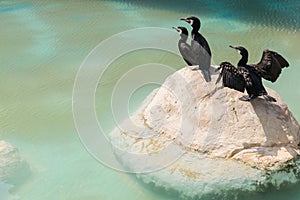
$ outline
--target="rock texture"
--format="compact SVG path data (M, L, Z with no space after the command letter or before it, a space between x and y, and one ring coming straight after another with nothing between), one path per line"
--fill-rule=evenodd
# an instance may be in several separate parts
M0 141L0 169L2 169L1 177L8 173L9 169L10 166L14 166L15 164L20 162L20 159L19 154L16 148L13 147L13 146L6 142L2 141Z
M147 125L158 134L162 135L166 135L171 138L175 138L175 142L183 146L187 149L204 153L208 156L215 157L239 159L251 166L263 169L279 169L289 160L293 158L299 154L298 146L299 142L300 126L278 94L267 87L269 94L277 99L277 103L270 103L261 98L257 98L250 102L245 102L238 100L243 94L234 90L214 85L216 75L211 83L206 83L199 72L192 71L188 68L184 68L166 79L164 84L157 92L152 100L143 112L143 116Z
M17 180L16 178L24 177L24 178L28 176L30 172L29 166L28 165L21 157L18 150L10 144L2 140L0 140L0 181L3 180L12 184Z
M250 102L243 102L238 99L245 94L215 84L218 74L213 73L215 68L211 67L212 82L206 83L199 71L194 71L186 67L169 76L161 87L152 93L147 99L143 105L130 120L124 122L121 128L116 128L110 135L112 144L116 149L116 155L125 168L132 172L152 172L138 175L143 181L153 183L158 186L168 189L173 189L188 196L197 196L225 190L254 190L257 186L267 184L272 178L270 174L278 172L282 169L293 166L298 169L298 162L296 158L300 152L298 147L299 143L300 127L287 106L276 92L267 88L270 95L277 99L276 103L267 102L260 97ZM272 182L296 181L297 174L288 172L288 174L282 175L280 179Z

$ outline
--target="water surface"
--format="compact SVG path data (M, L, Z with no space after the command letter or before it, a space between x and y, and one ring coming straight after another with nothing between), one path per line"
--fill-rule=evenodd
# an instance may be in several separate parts
M242 45L248 48L250 55L249 62L256 63L260 58L262 51L267 48L277 51L286 57L291 67L285 69L277 82L273 84L265 81L266 85L276 90L283 98L297 119L300 120L300 90L296 89L299 84L300 65L299 50L300 41L299 22L299 1L226 1L171 1L163 1L157 2L151 1L73 1L1 1L0 2L0 42L1 46L0 83L1 98L0 109L0 138L16 146L30 167L30 174L0 181L0 197L5 200L15 198L24 200L53 199L152 199L173 199L173 196L162 191L158 192L140 183L133 177L107 168L93 158L85 149L78 137L72 118L72 90L77 71L83 60L98 43L114 34L134 28L149 27L170 28L175 25L187 25L177 19L191 15L198 15L202 21L202 31L210 43L213 55L213 62L217 64L225 60L236 63L240 56L230 49L228 45ZM162 63L177 69L184 67L185 63L177 56L169 53L152 50L141 50L121 57L112 63L103 80L99 84L96 95L96 107L98 118L106 124L105 130L110 131L114 126L110 109L110 95L115 83L125 72L137 65L150 62ZM246 194L240 199L300 199L300 183L286 186L280 189L269 188L263 193ZM146 87L134 96L130 109L134 110L146 95L150 93L153 87Z

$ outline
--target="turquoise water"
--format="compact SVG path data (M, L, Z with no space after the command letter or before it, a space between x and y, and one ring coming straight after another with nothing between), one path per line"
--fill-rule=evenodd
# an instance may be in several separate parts
M259 61L263 49L267 48L278 51L287 58L291 66L283 71L282 75L276 83L265 82L266 85L276 90L283 98L297 119L300 120L300 90L295 88L300 84L298 76L300 69L299 47L300 43L300 1L252 1L248 3L241 1L188 1L185 5L180 1L160 1L160 3L153 1L75 1L1 1L0 3L0 61L0 89L1 93L0 114L0 139L6 140L19 149L21 155L30 167L30 172L25 170L18 176L8 177L0 181L0 199L23 199L27 200L46 199L144 199L174 199L174 196L163 191L157 191L139 182L132 176L115 171L102 165L86 151L77 134L73 120L72 109L72 91L77 71L84 59L92 49L102 41L114 34L134 28L149 27L170 28L175 25L187 25L177 19L194 14L202 19L202 31L208 40L213 52L213 62L217 64L225 60L235 63L239 59L239 55L229 49L227 45L244 45L250 52L250 63ZM113 87L122 75L134 66L151 62L162 63L178 70L185 65L181 58L173 54L154 50L141 50L123 56L113 62L104 75L104 79L99 83L96 95L96 108L98 119L105 124L105 130L110 131L114 126L110 106L110 97ZM241 199L300 199L300 183L278 189L269 188L264 192L242 194ZM148 86L134 95L129 107L132 112L155 86Z

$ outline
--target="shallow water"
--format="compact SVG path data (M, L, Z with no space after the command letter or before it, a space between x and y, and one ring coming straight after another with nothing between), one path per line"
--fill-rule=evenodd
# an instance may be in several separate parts
M177 19L194 14L202 19L202 31L208 40L213 52L213 62L217 64L225 60L236 63L240 56L228 48L229 44L244 45L250 52L250 64L258 61L263 50L267 48L280 52L290 63L290 67L284 70L277 83L264 82L266 85L276 90L283 98L297 119L300 120L300 90L294 89L299 84L300 62L299 53L300 37L299 22L300 1L253 1L249 3L241 1L194 1L182 6L182 1L163 1L159 3L152 1L105 1L25 1L1 1L0 3L0 45L1 52L0 89L1 93L0 114L0 138L16 146L30 167L30 173L23 171L20 176L5 179L0 182L0 199L23 199L27 200L46 199L173 199L173 195L155 191L150 187L145 186L129 175L118 172L104 166L91 156L81 143L76 131L72 114L72 91L77 71L84 59L92 49L102 41L114 34L134 28L149 27L169 28L175 25L187 25ZM152 62L164 64L178 70L186 64L179 57L170 53L153 50L141 50L123 56L113 62L98 85L96 96L96 108L98 120L102 122L107 133L114 127L110 105L110 97L115 84L125 72L137 65ZM263 193L245 194L240 199L300 199L300 183L286 186L280 189L269 188ZM150 85L139 90L133 96L128 109L133 112L152 89L158 86Z

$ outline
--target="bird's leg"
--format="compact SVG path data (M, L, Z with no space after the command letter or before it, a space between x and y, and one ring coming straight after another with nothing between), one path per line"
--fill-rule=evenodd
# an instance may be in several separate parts
M252 94L250 95L249 95L248 99L249 97L249 101L257 97L257 95Z

